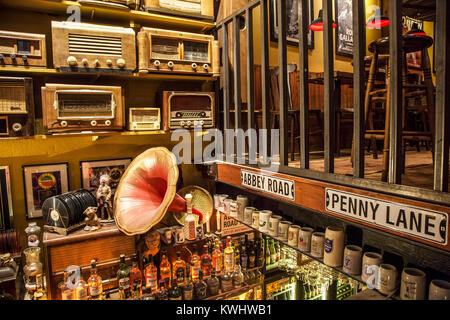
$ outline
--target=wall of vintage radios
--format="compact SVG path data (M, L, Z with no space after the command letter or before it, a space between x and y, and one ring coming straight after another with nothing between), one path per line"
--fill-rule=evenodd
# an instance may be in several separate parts
M61 72L106 73L155 73L212 76L219 76L219 45L213 36L207 35L142 27L137 36L132 28L115 27L84 23L51 21L53 66ZM98 131L123 130L125 126L125 103L122 88L118 86L107 86L47 83L41 90L43 122L45 128L49 133L81 131ZM128 130L165 130L200 127L207 128L214 127L214 92L203 92L172 91L158 93L158 106L150 108L129 108ZM32 78L0 77L0 136L12 137L29 136L34 134L34 116L33 83ZM45 35L4 31L0 31L0 67L47 68L47 58Z

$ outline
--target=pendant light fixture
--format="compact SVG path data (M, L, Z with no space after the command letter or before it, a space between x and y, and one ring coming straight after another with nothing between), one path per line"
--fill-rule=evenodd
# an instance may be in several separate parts
M411 30L406 33L406 35L424 36L428 36L427 35L423 30L419 29L418 24L419 23L415 23L417 22L413 23Z
M376 9L375 13L367 22L366 26L369 28L373 29L378 28L378 29L389 25L390 23L389 19L386 17L385 16L381 16L381 9L379 8L377 9Z
M319 12L318 18L316 19L310 24L309 29L309 30L314 31L323 31L323 12L322 8ZM337 25L333 20L332 22L332 27L334 30L337 26Z

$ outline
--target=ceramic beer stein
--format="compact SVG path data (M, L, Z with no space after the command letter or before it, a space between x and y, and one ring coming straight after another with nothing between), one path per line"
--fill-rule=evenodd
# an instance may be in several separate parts
M357 275L361 274L362 252L362 248L357 246L351 245L347 245L344 250L343 267L344 272L345 272L352 275Z
M311 228L307 227L303 227L299 229L298 244L298 249L305 252L309 252L311 248L311 241L312 233L315 231Z
M449 282L442 280L432 280L429 287L429 295L428 299L431 300L450 300L450 282Z
M311 241L311 255L314 257L318 258L322 258L324 253L325 234L321 232L315 232L312 234Z
M401 281L400 298L403 300L425 300L426 282L426 274L421 270L414 268L404 268L402 274Z
M343 229L338 227L332 226L328 226L325 233L324 258L324 263L329 266L336 267L341 266L343 261L344 245L344 240L345 234Z

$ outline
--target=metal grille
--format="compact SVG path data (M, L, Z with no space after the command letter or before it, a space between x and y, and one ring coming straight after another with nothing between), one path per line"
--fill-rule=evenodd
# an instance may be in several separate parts
M6 113L11 114L26 113L26 105L25 90L24 86L20 86L13 84L2 83L0 87L0 114L4 114Z
M103 55L118 56L122 56L122 42L121 38L117 37L93 36L89 35L69 34L69 50L70 54L90 54Z

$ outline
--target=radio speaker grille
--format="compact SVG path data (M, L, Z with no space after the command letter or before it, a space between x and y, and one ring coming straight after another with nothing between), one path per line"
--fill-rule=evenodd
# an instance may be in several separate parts
M13 83L3 83L0 87L0 113L17 114L22 114L27 113L26 107L26 103L25 90L24 86L19 86Z
M69 54L92 54L103 55L122 56L122 42L121 38L115 37L96 36L88 35L73 34L69 34Z

